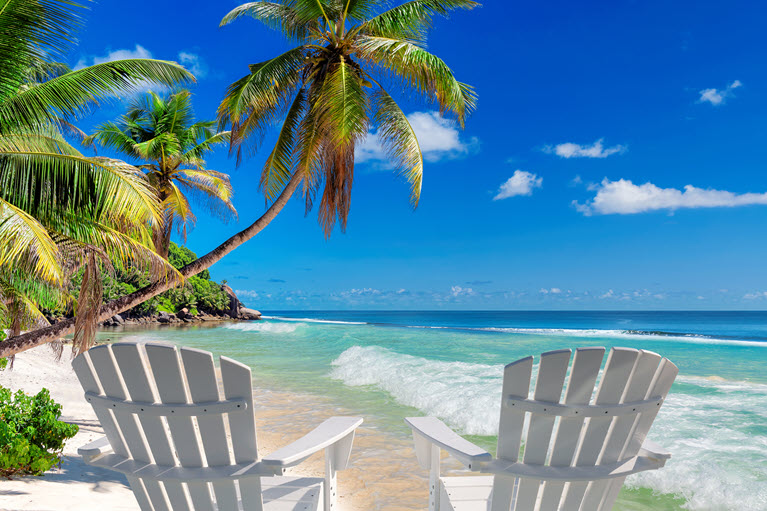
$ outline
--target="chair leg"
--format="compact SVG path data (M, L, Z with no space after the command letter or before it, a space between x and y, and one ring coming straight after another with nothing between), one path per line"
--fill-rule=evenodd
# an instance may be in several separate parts
M325 493L324 497L325 511L336 511L337 476L336 457L335 452L336 448L335 444L325 448Z
M430 471L429 492L429 511L439 511L440 505L440 496L441 492L440 483L440 448L431 443L430 462L431 467Z

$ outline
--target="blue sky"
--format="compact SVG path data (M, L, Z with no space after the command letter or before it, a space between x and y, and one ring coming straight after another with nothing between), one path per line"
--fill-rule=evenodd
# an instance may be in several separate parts
M214 279L226 279L248 304L265 310L295 309L764 309L767 304L767 237L763 232L767 222L767 82L765 20L767 8L755 2L628 1L602 2L494 2L435 23L428 47L450 65L458 78L477 87L479 106L462 131L437 115L433 106L391 90L417 129L427 157L421 203L415 212L408 207L408 187L387 168L372 137L359 149L351 211L347 233L336 232L326 241L313 213L305 218L302 201L295 199L266 230L212 268ZM247 73L247 65L265 60L289 47L278 35L248 18L220 30L218 21L239 2L136 1L129 6L105 1L94 4L71 65L142 55L182 62L199 75L194 100L198 118L212 118L227 85ZM274 134L268 135L262 151L237 168L223 149L209 159L209 167L232 174L239 222L224 224L201 213L187 245L200 255L256 219L266 208L257 188L258 176ZM80 123L84 129L120 114L123 104L110 105Z

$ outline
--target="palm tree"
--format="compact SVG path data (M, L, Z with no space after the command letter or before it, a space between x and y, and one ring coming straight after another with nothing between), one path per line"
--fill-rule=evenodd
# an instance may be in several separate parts
M194 80L193 76L175 63L145 59L133 59L100 64L73 71L56 60L66 54L82 21L79 13L85 5L72 0L1 0L0 5L0 327L11 327L13 333L44 320L39 305L70 300L64 291L66 279L79 266L88 265L86 274L102 264L143 264L156 270L172 271L153 251L150 227L160 221L160 209L151 186L139 170L118 160L85 157L65 140L61 130L74 131L69 121L89 111L102 101L133 91L149 82L170 86ZM100 293L99 281L85 279L78 304L76 344L84 346L95 325Z
M353 179L355 146L374 128L391 161L410 183L412 206L417 207L422 185L423 157L414 131L407 117L381 83L394 83L437 103L442 113L452 113L462 126L466 115L474 108L476 97L471 87L456 80L451 70L442 60L425 49L427 31L434 15L446 15L453 9L472 9L480 4L470 0L414 0L374 15L389 2L382 0L285 0L250 2L237 7L223 18L221 26L247 15L281 32L298 46L274 58L250 66L250 73L231 85L219 108L221 121L232 126L232 147L238 149L242 143L258 144L266 130L276 119L284 118L275 146L265 163L260 183L267 200L273 200L295 174L301 176L307 212L321 190L319 219L327 237L338 219L344 230L349 210Z
M405 115L380 83L399 83L438 105L441 112L453 114L461 126L477 100L470 86L456 81L450 68L440 59L424 49L426 34L435 15L446 15L454 9L470 9L480 4L469 0L414 0L373 15L376 9L386 4L383 0L284 0L276 2L256 1L237 7L223 19L222 25L248 15L282 32L300 45L276 58L250 66L250 74L232 84L219 109L221 125L232 125L231 148L240 160L242 148L253 151L271 123L284 117L275 147L268 156L262 173L261 186L270 205L261 218L208 253L178 271L186 277L200 273L263 230L285 206L301 184L308 208L321 189L320 221L327 235L338 219L343 229L348 214L354 163L354 148L373 126L393 161L411 184L411 197L414 207L418 202L422 183L423 159L415 134ZM17 336L0 345L0 357L27 350L73 331L74 321L62 321L55 325ZM98 318L102 320L137 305L170 288L172 284L158 280L144 288L102 306Z
M174 223L185 241L187 230L196 220L191 208L189 195L224 220L237 215L231 200L233 191L227 174L205 168L204 158L217 144L228 143L230 132L217 132L214 128L216 121L195 121L190 91L179 91L165 98L151 92L133 102L125 115L116 122L108 122L98 127L95 133L83 141L87 145L96 141L103 146L144 162L137 166L147 173L147 177L154 188L163 210L163 221L155 233L155 246L159 254L167 258Z

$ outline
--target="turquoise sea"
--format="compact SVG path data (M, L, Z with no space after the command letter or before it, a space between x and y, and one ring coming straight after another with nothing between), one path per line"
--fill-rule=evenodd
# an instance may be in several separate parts
M674 453L664 470L630 476L615 509L629 510L669 509L767 511L767 312L488 312L271 311L259 322L142 330L103 331L100 338L161 340L205 349L234 358L252 366L256 387L327 397L334 403L366 418L366 423L403 439L410 435L401 418L413 415L435 415L476 442L494 451L500 401L502 366L521 357L556 349L583 346L627 346L655 351L677 363L681 372L649 436Z

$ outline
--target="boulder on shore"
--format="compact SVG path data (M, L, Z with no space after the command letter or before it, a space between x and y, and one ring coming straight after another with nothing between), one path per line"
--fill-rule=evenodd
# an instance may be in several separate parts
M230 317L235 318L239 317L242 305L232 288L225 284L220 288L230 297L229 310L224 312L230 316Z
M260 320L261 314L259 311L243 307L240 307L239 314L238 318L244 320Z

